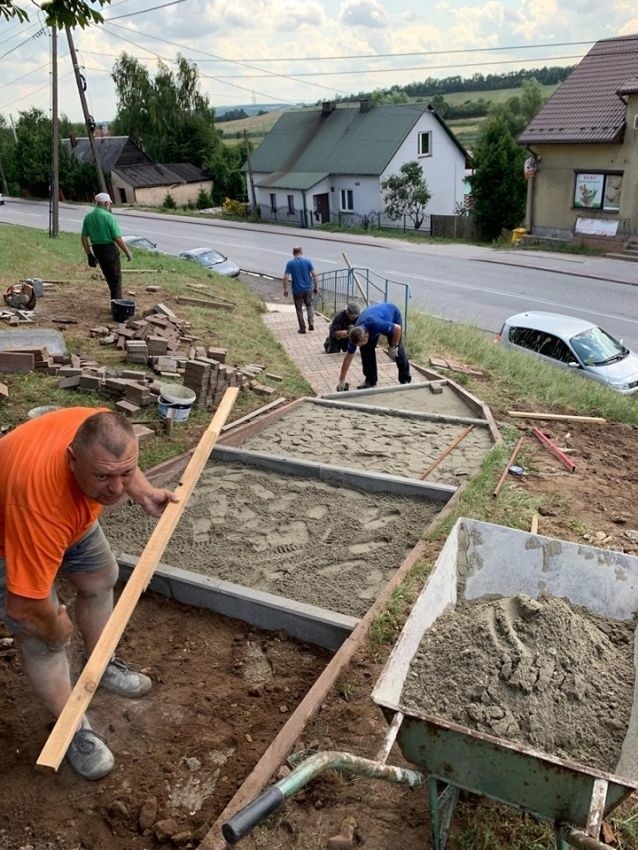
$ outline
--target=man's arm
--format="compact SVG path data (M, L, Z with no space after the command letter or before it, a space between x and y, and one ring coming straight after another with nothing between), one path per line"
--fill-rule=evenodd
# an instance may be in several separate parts
M121 236L119 236L114 239L115 243L126 256L129 262L132 260L132 256L129 247Z
M313 282L313 290L314 294L318 294L319 290L319 280L317 272L312 267L311 274Z
M58 603L53 603L50 597L43 599L34 599L21 596L6 590L6 614L21 625L26 635L38 638L48 644L51 649L59 649L67 643L73 631L73 625L67 614L66 606Z
M394 324L392 335L389 338L389 343L391 347L397 347L401 341L402 333L402 325Z
M339 379L340 383L344 382L349 369L351 363L354 357L354 354L346 353L342 362L341 370Z
M138 467L135 471L131 479L126 488L127 495L143 508L148 515L159 518L169 502L179 503L179 497L170 490L159 488L155 488L148 480L142 471Z
M82 234L81 239L82 245L84 250L87 255L88 255L93 252L91 252L90 242L88 236Z
M283 285L283 293L286 298L288 295L288 283L290 279L290 274L286 271L284 274L282 281Z

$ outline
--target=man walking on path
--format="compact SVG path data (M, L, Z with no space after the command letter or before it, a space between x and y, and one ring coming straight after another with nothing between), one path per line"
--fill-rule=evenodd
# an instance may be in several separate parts
M293 258L287 261L283 278L284 297L288 296L289 281L292 281L292 293L299 327L297 331L301 334L306 334L306 325L304 319L303 308L305 304L307 314L308 330L314 331L314 319L313 294L318 294L318 277L311 260L303 256L303 249L296 245L293 249Z
M72 692L67 651L73 628L65 604L60 604L54 584L57 575L64 575L76 590L75 615L88 657L93 650L113 609L113 590L118 574L118 566L98 521L103 507L115 505L124 495L134 500L150 515L159 518L169 501L179 500L172 492L153 487L138 467L138 442L130 422L112 411L75 407L52 412L27 422L0 439L0 618L15 638L25 674L41 703L56 717L60 715ZM86 779L100 779L112 769L115 759L106 744L84 717L66 752L73 769ZM100 683L102 687L123 697L138 698L150 691L151 680L114 656L107 666Z
M111 197L106 193L98 193L95 197L96 205L94 209L85 216L82 228L81 239L89 264L94 266L97 261L109 287L111 299L120 299L122 295L121 279L120 250L126 255L128 261L133 260L129 247L122 238L118 222L111 212Z
M386 336L388 341L387 354L396 362L400 384L408 384L412 381L408 360L402 340L402 327L403 321L397 305L385 302L368 307L361 312L349 335L349 342L346 355L343 359L337 391L344 391L346 387L346 376L357 348L361 350L362 367L365 380L357 389L365 389L375 387L378 379L376 353L376 348L380 335Z

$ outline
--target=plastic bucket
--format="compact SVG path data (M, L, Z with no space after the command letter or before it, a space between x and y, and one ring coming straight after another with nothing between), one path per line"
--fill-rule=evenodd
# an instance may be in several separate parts
M196 399L196 393L181 384L165 384L160 387L160 395L158 401L158 409L160 417L166 418L170 415L175 422L185 421L188 419L192 406Z
M126 299L111 299L111 310L113 319L118 322L123 322L134 315L135 311L135 301Z

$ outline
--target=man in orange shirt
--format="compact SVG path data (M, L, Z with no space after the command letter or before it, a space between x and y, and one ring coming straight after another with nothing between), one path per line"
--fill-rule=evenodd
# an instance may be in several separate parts
M57 718L72 692L66 647L74 630L65 605L59 603L54 584L57 574L66 576L77 592L75 607L78 628L83 638L87 655L91 653L113 609L113 589L119 573L116 561L97 520L104 506L116 505L124 495L139 503L150 516L160 517L169 501L178 501L173 492L153 487L138 467L138 444L132 426L124 417L110 411L87 408L68 408L47 414L23 424L0 440L0 618L15 637L26 675L41 702ZM115 760L103 739L94 732L85 716L66 753L74 770L87 779L98 779L110 772ZM125 697L140 697L149 691L152 681L114 656L106 668L100 686Z

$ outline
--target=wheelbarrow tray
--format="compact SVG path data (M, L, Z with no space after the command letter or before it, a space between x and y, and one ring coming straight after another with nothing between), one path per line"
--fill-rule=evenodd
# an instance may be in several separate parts
M389 719L399 712L405 715L396 739L405 759L441 781L531 812L541 819L591 830L593 813L600 821L638 787L638 694L634 683L633 706L620 757L614 773L608 773L403 707L400 695L413 658L427 629L444 613L454 608L458 599L472 600L487 596L507 597L522 594L535 598L544 593L563 598L609 619L631 620L638 610L638 558L621 553L577 544L461 517L453 528L374 689L373 698ZM634 647L634 673L638 664L637 640Z

